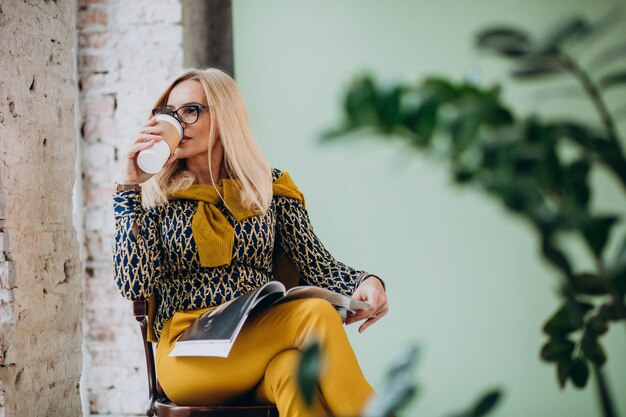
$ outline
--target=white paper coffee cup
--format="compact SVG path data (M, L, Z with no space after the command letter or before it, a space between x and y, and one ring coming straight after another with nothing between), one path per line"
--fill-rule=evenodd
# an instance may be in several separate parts
M141 170L149 174L156 174L161 170L182 139L183 133L183 128L177 119L167 114L159 114L155 116L158 125L163 129L162 140L157 142L149 148L141 151L137 158L137 164Z

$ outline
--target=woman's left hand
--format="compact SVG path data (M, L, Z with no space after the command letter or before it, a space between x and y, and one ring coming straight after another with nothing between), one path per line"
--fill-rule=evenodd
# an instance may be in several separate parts
M359 328L359 333L361 333L371 325L377 321L388 312L388 305L387 298L384 287L378 278L372 276L364 280L353 293L352 298L355 299L368 302L371 305L369 309L359 311L353 316L347 318L345 323L349 324L366 319L366 320Z

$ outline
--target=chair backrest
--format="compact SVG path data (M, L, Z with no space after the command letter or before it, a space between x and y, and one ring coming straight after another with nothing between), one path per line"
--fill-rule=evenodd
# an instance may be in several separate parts
M152 327L155 311L153 296L152 301L146 300L133 300L133 314L140 325L143 342L147 368L149 392L150 399L146 415L150 417L154 415L183 416L198 416L225 417L229 416L246 417L278 417L275 407L257 406L231 407L184 407L158 402L159 398L164 398L165 394L158 383L156 372L153 346L152 342L157 340L153 334ZM288 288L303 284L302 276L281 248L277 240L273 256L274 267L273 274L274 279L280 281Z
M287 289L300 285L304 285L304 281L302 276L282 249L279 248L274 250L273 259L274 268L273 273L274 280L282 282Z

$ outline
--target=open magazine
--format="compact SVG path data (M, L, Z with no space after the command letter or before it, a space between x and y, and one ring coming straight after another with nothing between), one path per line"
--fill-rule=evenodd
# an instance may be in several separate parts
M320 298L329 301L337 310L344 320L358 311L369 308L369 304L323 288L311 286L299 286L286 290L285 286L279 281L271 281L252 291L229 301L199 316L183 333L175 344L169 356L208 356L227 357L239 333L251 311L289 300L304 298Z

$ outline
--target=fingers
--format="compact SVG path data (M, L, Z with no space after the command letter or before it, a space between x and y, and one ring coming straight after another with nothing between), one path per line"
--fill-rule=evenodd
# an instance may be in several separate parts
M364 310L357 311L355 315L347 318L345 323L349 324L363 320L368 320L363 324L368 323L365 327L361 327L361 332L371 324L371 319L374 316L378 317L378 314L384 314L388 309L387 299L385 293L371 286L360 286L354 293L352 297L359 300L368 302L371 307Z
M136 144L137 143L144 142L152 140L154 141L158 141L163 139L161 136L153 134L140 134L134 143Z
M126 150L126 162L124 169L124 178L126 178L128 182L144 182L152 176L143 172L138 166L136 160L138 153L153 146L156 143L164 139L160 136L164 131L157 125L156 119L152 118L143 123L143 124L139 130L135 139L131 145Z
M347 318L345 322L346 324L350 324L356 322L367 319L365 323L359 328L359 332L361 332L370 325L388 312L388 305L386 301L380 306L377 307L359 311L355 315ZM367 325L364 327L362 326Z
M141 126L143 127L154 126L156 125L156 121L155 117L153 117L149 119Z
M139 134L147 134L160 135L163 133L163 129L161 127L157 126L144 126L139 130Z
M128 154L128 158L131 159L135 158L136 154L143 150L151 147L162 138L158 137L154 137L152 138L141 138L137 139L134 145L129 149Z
M153 117L143 124L139 131L139 135L136 142L142 139L148 139L161 136L164 130L156 124L156 121Z
M376 309L373 306L365 310L360 310L356 312L356 314L347 318L345 323L350 324L367 318L371 316L375 313Z
M365 321L359 328L359 333L363 333L367 328L382 318L388 311L388 302L385 294L379 294L378 291L374 291L368 292L364 291L363 293L355 293L354 296L370 303L371 307L365 310L358 311L355 315L346 319L346 324L350 324L365 319Z
M385 308L385 309L378 313L376 313L366 320L359 328L359 333L363 333L367 328L379 320L385 315L387 314L389 308Z
M131 146L128 151L128 158L133 159L135 155L141 151L150 147L155 143L164 139L160 135L164 132L160 127L156 125L156 120L153 118L143 124L142 128L139 130L139 134Z

